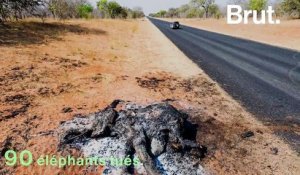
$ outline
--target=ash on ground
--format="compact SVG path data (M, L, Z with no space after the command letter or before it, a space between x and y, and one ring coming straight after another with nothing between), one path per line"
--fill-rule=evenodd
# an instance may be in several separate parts
M197 130L193 124L188 121L188 115L179 111L167 102L153 104L146 106L142 106L128 102L117 100L103 110L86 116L76 117L73 120L62 123L59 129L60 145L60 149L67 146L80 149L85 157L114 158L130 158L133 162L138 160L141 164L128 166L114 166L106 163L102 174L161 174L166 175L181 174L200 175L205 174L204 170L200 164L200 159L203 158L206 152L206 148L197 144L195 137Z

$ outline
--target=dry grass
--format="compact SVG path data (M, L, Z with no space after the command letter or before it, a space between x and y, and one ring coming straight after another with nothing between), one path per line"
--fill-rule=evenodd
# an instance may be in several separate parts
M56 154L56 138L51 134L57 127L61 121L68 119L74 114L79 113L88 113L99 109L110 103L110 99L115 97L106 99L109 84L117 80L122 73L121 62L125 60L124 53L124 46L128 44L133 34L132 29L137 27L138 21L133 21L93 20L87 21L75 20L62 22L50 21L44 24L34 21L25 21L17 23L10 23L0 29L1 36L0 55L0 122L1 124L0 143L12 137L10 147L18 151L28 149L32 151L35 157L44 154ZM33 166L25 169L20 167L13 170L17 174L21 172L49 174L62 171L56 168ZM73 112L68 114L61 111L67 107L71 107ZM0 172L4 172L4 163L2 158L0 166ZM80 168L74 167L69 169L78 173Z
M42 44L47 42L51 40L60 40L60 37L67 33L82 34L91 34L100 35L106 33L102 30L98 29L94 29L83 27L77 24L69 24L60 22L44 23L33 21L26 22L22 20L21 22L9 23L1 26L0 31L0 46L8 46L23 45L38 44Z

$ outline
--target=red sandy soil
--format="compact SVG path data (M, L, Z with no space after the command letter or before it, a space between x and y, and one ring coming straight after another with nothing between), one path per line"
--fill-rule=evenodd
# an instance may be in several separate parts
M18 151L26 149L33 152L35 160L42 155L63 154L57 150L58 144L56 130L61 122L72 119L74 115L91 113L103 108L116 99L128 100L143 104L169 99L175 99L174 105L190 113L193 121L200 125L197 137L199 143L208 147L208 155L202 162L203 166L212 174L296 174L300 172L299 155L280 139L273 134L274 130L265 126L258 121L229 96L200 69L185 56L148 21L144 20L106 20L72 21L60 22L50 21L44 24L32 21L9 24L9 28L0 28L0 129L0 151L11 149ZM35 165L28 167L17 166L12 168L7 167L4 162L4 158L0 160L0 174L57 174L90 174L91 168L83 167L68 167L61 169L54 167L39 167ZM241 134L247 131L254 131L254 137L242 138Z

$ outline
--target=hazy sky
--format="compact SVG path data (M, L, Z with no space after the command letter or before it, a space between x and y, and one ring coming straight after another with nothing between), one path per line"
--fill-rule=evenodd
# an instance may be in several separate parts
M190 2L190 0L114 0L116 1L123 6L131 8L136 7L142 7L146 15L147 15L150 13L157 12L160 10L166 10L172 7L178 7L184 4L186 4ZM229 0L215 0L215 1L218 5L226 7L225 6L225 4L229 2ZM100 0L88 0L94 5L96 5L96 2ZM269 3L274 2L278 2L283 0L269 0Z
M137 7L142 7L145 13L146 14L147 14L159 11L159 10L164 9L166 10L172 7L178 7L181 5L186 4L191 0L114 0L116 1L123 6L124 6L131 8L139 6ZM216 0L216 3L221 4L225 4L228 0ZM88 0L91 2L95 5L98 0Z

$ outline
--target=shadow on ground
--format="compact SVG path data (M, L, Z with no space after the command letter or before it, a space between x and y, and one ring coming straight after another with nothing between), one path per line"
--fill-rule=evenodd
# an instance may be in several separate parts
M55 23L28 22L17 22L15 23L10 23L3 25L0 24L0 46L12 46L17 45L38 44L42 44L50 40L61 40L60 36L66 33L84 34L88 34L103 35L107 33L100 29L94 29L83 27L79 25L67 24L57 22Z

